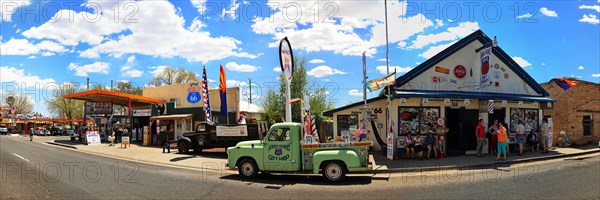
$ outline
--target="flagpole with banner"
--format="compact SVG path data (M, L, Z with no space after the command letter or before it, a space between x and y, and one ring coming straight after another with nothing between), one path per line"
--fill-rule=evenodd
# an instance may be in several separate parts
M283 75L284 74L286 81L286 102L291 100L291 96L290 89L292 80L293 72L294 68L293 55L292 49L289 41L287 37L280 40L279 51L280 64ZM287 122L292 122L292 113L291 104L287 103L285 108L286 110L285 117Z
M220 82L219 89L220 97L221 101L220 112L221 115L226 117L227 121L227 124L229 124L228 110L227 107L227 96L226 89L227 91L226 84L226 78L225 71L222 65L220 65Z
M206 73L206 68L207 67L203 66L202 83L202 92L203 100L205 111L206 122L211 123L212 123L212 116L210 107L210 103L208 91L208 83Z

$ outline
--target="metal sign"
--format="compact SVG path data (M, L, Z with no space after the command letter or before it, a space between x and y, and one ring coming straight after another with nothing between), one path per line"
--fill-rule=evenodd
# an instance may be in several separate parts
M291 46L289 41L286 36L285 38L281 39L280 42L279 49L280 63L281 69L285 76L288 82L291 82L293 74L294 66L293 58L293 54Z
M98 102L86 102L85 105L85 112L86 116L88 114L112 114L112 103Z
M8 96L6 100L7 104L9 104L9 106L12 106L14 104L15 98L12 96Z

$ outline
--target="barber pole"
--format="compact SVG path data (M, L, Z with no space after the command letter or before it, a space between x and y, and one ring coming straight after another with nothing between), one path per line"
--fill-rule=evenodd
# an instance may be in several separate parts
M494 112L494 100L489 100L488 105L488 110L489 114L493 114Z
M318 132L317 130L315 117L313 116L311 116L311 131L313 136L313 140L315 140L318 144L319 140Z

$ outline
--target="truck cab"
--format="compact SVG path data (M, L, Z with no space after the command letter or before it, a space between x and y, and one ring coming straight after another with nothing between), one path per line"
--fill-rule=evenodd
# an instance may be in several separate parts
M322 173L326 180L334 182L342 180L346 173L350 171L355 171L368 170L368 146L373 144L368 142L356 143L341 143L303 144L304 126L298 123L279 123L272 126L262 140L257 140L240 142L235 146L227 149L228 159L228 167L231 169L237 168L240 175L249 178L253 178L257 176L259 172L294 173L306 173L315 174Z

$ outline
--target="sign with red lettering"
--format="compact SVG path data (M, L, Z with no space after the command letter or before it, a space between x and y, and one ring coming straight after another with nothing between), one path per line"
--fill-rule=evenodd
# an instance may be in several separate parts
M454 75L458 78L462 78L466 75L466 71L465 67L461 65L457 65L454 69Z

